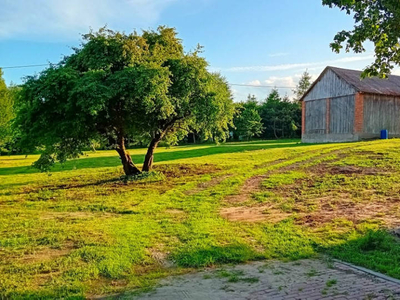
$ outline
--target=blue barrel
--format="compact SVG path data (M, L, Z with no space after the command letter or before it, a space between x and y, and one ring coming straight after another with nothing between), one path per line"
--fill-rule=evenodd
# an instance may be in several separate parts
M381 130L381 139L388 139L389 137L389 135L388 130Z

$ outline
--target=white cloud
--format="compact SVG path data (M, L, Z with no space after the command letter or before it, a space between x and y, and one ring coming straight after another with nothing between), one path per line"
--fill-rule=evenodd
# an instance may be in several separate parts
M281 77L271 76L266 80L264 81L266 85L280 87L280 86L285 87L293 87L295 86L297 82L295 76L291 76Z
M6 38L49 37L60 40L68 38L76 38L79 33L87 33L90 27L97 29L107 24L111 27L121 26L130 29L139 28L143 26L148 26L156 22L164 9L169 5L178 0L62 0L37 0L33 1L21 0L3 0L1 4L0 17L0 38Z
M298 83L301 77L302 77L302 73L297 73L290 76L271 76L264 80L254 80L246 83L240 87L235 87L235 91L233 95L236 101L241 101L246 99L248 94L254 95L260 100L264 99L271 91L273 88L277 88L281 96L285 96L293 97L293 90ZM319 74L315 73L310 73L313 82L318 78ZM255 87L245 86L247 85L252 85Z
M305 68L311 64L305 63L300 63L298 64L292 64L272 65L258 66L238 67L234 67L222 69L220 70L227 72L258 72L277 71L281 71L294 69L299 68Z
M329 60L317 62L298 63L275 65L248 66L243 67L217 68L213 68L213 69L225 72L260 72L279 71L283 71L299 69L310 69L319 68L323 66L355 62L360 61L372 60L374 56L369 54L370 55L360 55L342 58L333 60Z
M255 81L251 81L247 83L248 85L259 86L261 85L261 81L259 80L253 80Z
M245 84L247 85L251 85L256 87L259 86L283 88L289 88L287 89L293 88L296 86L302 76L302 73L298 73L291 76L285 76L281 77L277 76L271 76L264 80L254 80L247 83ZM314 73L310 74L312 81L318 78L318 74L312 74Z

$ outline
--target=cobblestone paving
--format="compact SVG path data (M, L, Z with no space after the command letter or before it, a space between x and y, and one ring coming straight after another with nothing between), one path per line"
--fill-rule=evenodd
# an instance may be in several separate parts
M316 259L284 263L280 262L259 262L220 269L212 270L175 277L163 281L162 286L150 293L141 295L133 299L158 299L169 300L192 299L230 299L266 299L270 300L285 299L291 300L338 299L400 299L400 284L374 276L338 262L329 262Z

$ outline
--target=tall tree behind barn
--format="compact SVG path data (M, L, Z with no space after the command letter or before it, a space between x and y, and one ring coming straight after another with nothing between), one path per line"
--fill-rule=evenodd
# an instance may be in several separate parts
M381 130L388 130L391 137L400 137L400 76L390 76L386 79L372 78L361 79L361 71L327 67L302 98L302 141L306 143L340 142L355 141L366 139L379 138Z

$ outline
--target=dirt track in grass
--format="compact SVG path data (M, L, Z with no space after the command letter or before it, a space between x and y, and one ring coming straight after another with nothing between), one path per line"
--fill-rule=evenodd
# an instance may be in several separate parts
M313 193L307 193L307 189L314 192L317 184L323 185L323 178L330 176L353 178L380 176L390 176L393 172L390 168L347 165L340 165L340 162L353 153L347 149L341 149L334 152L276 169L266 174L254 176L245 181L238 194L226 197L225 201L234 206L223 207L220 211L221 216L231 221L240 222L264 222L277 223L288 218L293 218L297 224L314 227L329 223L338 218L346 219L356 224L372 219L391 228L400 227L400 211L399 207L400 197L395 195L388 197L377 197L367 202L354 199L351 193L341 192L339 182L331 190L319 191L313 195ZM304 178L296 180L293 184L279 186L272 189L263 187L263 182L267 182L270 177L275 174L287 174L294 170L300 170L306 173ZM267 203L248 203L251 198L258 193L263 191L274 193L269 197L273 200L265 199ZM383 155L365 151L358 154L364 155L370 159L384 160ZM293 202L292 207L284 209L280 207L282 202ZM362 191L364 196L369 194L375 197L376 189ZM327 162L324 158L333 154L336 156ZM246 204L240 207L240 203Z

